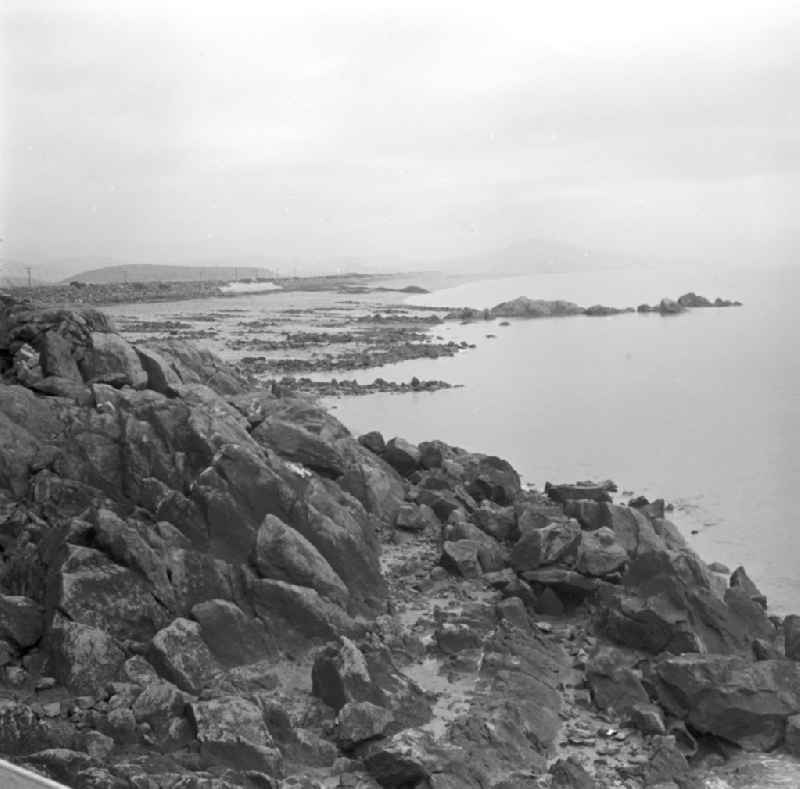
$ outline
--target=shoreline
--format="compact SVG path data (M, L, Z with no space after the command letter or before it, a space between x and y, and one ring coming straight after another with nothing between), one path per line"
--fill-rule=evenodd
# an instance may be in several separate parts
M356 438L313 401L255 388L231 366L190 344L131 345L97 312L48 311L5 302L0 320L0 430L5 431L0 466L5 541L0 613L8 659L0 682L3 754L60 780L164 780L165 773L250 786L246 768L273 778L298 774L331 788L343 780L383 786L446 786L541 787L565 784L647 786L670 781L687 788L723 765L734 744L745 749L797 748L793 726L800 726L800 620L770 621L757 588L742 570L721 577L688 547L659 502L612 503L613 483L582 482L528 490L507 461L430 440L416 445L373 432ZM762 689L757 706L747 700L752 680Z

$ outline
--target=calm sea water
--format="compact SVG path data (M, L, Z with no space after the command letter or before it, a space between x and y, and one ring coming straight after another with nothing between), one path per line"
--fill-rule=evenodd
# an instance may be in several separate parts
M742 300L743 308L694 310L681 316L631 315L511 321L505 328L496 321L436 328L435 333L473 341L478 347L452 358L410 362L354 374L365 382L379 374L387 379L442 378L464 388L411 395L382 395L329 401L338 417L356 432L379 428L387 437L398 435L414 441L438 438L467 448L504 456L532 483L611 477L625 490L670 500L676 507L674 517L704 559L745 566L768 598L773 613L800 612L800 527L796 522L795 496L800 489L800 355L798 351L797 308L800 303L800 269L761 268L724 270L682 269L538 275L476 282L410 299L417 304L486 307L518 295L629 307L694 290L702 295Z

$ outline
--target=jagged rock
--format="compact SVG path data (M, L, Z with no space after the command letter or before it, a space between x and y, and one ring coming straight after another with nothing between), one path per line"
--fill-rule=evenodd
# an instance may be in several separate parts
M401 530L415 532L422 532L427 529L432 531L440 526L440 522L433 511L428 505L422 504L417 505L413 504L404 504L398 510L395 522L395 526Z
M382 434L378 431L371 431L358 437L358 442L368 450L377 455L381 455L384 451L386 447L386 443Z
M136 346L136 351L141 365L147 376L147 387L166 396L175 396L183 383L182 379L166 357L156 350L143 346Z
M591 690L594 703L601 710L613 709L620 715L626 715L635 704L649 704L649 697L643 686L639 675L627 665L624 655L614 648L608 647L600 650L590 661L587 667L587 681Z
M248 616L235 603L221 599L211 599L193 606L191 610L192 617L199 623L201 635L215 659L225 666L236 666L261 660L275 654L275 646L262 623Z
M600 585L598 580L594 578L589 578L575 571L557 567L547 567L524 572L521 577L531 584L552 587L557 593L572 597L582 598L598 590Z
M652 734L661 735L666 734L666 727L664 722L663 713L658 705L645 702L639 702L631 705L628 711L628 717L631 724L637 729L645 734Z
M731 572L727 565L719 562L713 562L708 565L708 569L712 572L724 575L729 576Z
M672 735L654 737L653 742L654 748L643 771L644 785L655 787L666 782L672 782L682 786L686 786L689 775L689 766L684 755L678 747L675 739Z
M418 469L420 464L420 452L417 446L408 442L401 438L395 437L388 442L382 454L383 459L403 476L408 476Z
M492 572L500 570L507 565L507 553L496 540L465 519L457 517L458 513L454 513L444 530L443 537L445 541L456 542L462 540L471 540L479 544L478 559L483 572Z
M590 530L595 530L607 524L602 502L592 500L570 499L564 503L564 513L569 516L575 518L581 525L583 529Z
M334 446L299 425L276 419L269 419L258 426L254 432L254 437L258 442L275 450L278 454L323 474L339 477L346 472L346 461Z
M732 574L730 580L730 586L740 588L748 598L759 604L765 609L767 608L767 600L766 596L762 594L755 584L749 577L743 566L738 566Z
M43 632L43 609L35 601L23 596L0 595L0 638L8 638L21 648L28 648L34 645L40 638Z
M39 342L40 363L45 376L56 376L82 384L83 380L72 352L73 344L57 332L51 330L44 333Z
M148 685L136 700L131 708L137 724L147 722L160 737L165 733L173 717L178 717L182 716L188 700L187 696L171 683L162 681L158 681Z
M559 504L536 502L538 503L523 503L517 507L517 532L520 537L531 531L541 529L553 523L564 522L569 518L564 514L564 510Z
M327 561L314 546L298 532L273 515L267 515L258 532L253 560L260 576L314 589L321 595L341 605L345 605L348 598L348 589Z
M239 770L255 770L280 779L282 770L282 759L265 724L261 709L255 704L241 697L231 696L206 701L194 702L189 705L189 713L196 732L202 758L208 764L226 764Z
M577 548L581 539L581 529L576 521L571 520L563 523L554 523L543 528L525 532L515 545L511 553L510 562L513 568L520 573L536 569L541 566L558 563L567 564L573 562Z
M530 621L523 601L518 596L513 596L504 599L498 603L496 607L498 616L501 620L506 620L515 626L525 630L530 627Z
M260 579L248 582L248 597L257 615L267 626L271 632L295 633L303 637L313 639L317 638L328 639L333 638L340 634L352 633L356 628L355 623L342 608L334 603L324 599L314 589L299 586L276 580Z
M312 693L338 712L346 703L368 701L379 705L383 700L380 689L374 684L364 655L355 643L345 636L336 643L328 644L315 659L312 671Z
M65 398L74 401L77 405L84 406L92 405L93 397L91 389L87 386L79 382L67 378L55 376L49 376L30 383L30 387L36 391L43 394Z
M551 301L538 299L532 299L522 296L494 306L489 312L489 316L493 318L502 317L523 317L528 318L557 317L582 314L585 310L578 305L571 302L560 300Z
M590 500L602 502L607 502L611 501L608 484L604 483L594 484L595 483L583 484L552 484L547 482L545 486L545 492L548 497L554 501L563 504L570 500Z
M75 786L82 772L91 766L92 760L87 754L67 748L49 748L29 755L26 759L26 763L43 772L54 779Z
M496 507L485 499L479 508L474 511L472 515L475 524L488 535L502 543L512 539L517 531L517 520L514 506L502 507Z
M481 544L474 540L465 539L454 541L444 541L440 563L443 567L453 573L465 578L475 578L481 576L481 567L478 556Z
M578 552L576 568L579 572L588 576L599 577L604 577L623 570L629 559L628 553L618 541L616 535L610 528L601 527L593 531L582 532Z
M702 296L699 296L693 292L689 292L679 297L677 301L681 306L694 308L699 307L711 307L712 303L706 298Z
M211 599L230 599L234 597L230 565L208 553L180 548L176 548L169 551L164 558L165 566L175 596L177 612L185 616L195 604Z
M153 667L145 658L140 655L134 655L125 661L122 668L122 677L127 681L145 687L151 683L161 681L156 671Z
M79 365L84 379L87 383L106 383L116 386L130 386L134 388L144 388L147 384L147 376L133 347L118 335L111 333L92 332L91 337L91 346L87 347L84 356Z
M117 642L105 631L68 620L58 614L54 619L49 633L47 637L52 670L57 679L74 693L81 694L92 693L116 676L125 659L125 655Z
M614 532L619 542L632 558L648 553L665 550L666 546L664 541L659 536L650 520L638 509L607 503L600 504L601 525L609 528Z
M739 656L709 655L684 655L660 660L654 666L655 687L660 704L671 714L684 719L695 731L717 735L748 750L770 750L782 742L787 718L800 712L800 666L793 661L775 660L752 662Z
M197 694L211 678L218 667L209 649L201 636L200 624L187 619L179 618L157 633L151 640L148 655L150 661L161 676L189 693Z
M481 643L481 636L470 625L463 623L444 622L434 633L434 637L440 650L446 654L454 655L465 650L480 648Z
M108 736L97 730L87 731L84 737L84 747L89 756L94 760L99 761L105 761L113 750L115 746L115 742L113 738Z
M340 709L336 721L336 739L340 747L344 750L349 750L363 742L383 735L394 720L392 713L383 707L365 701L363 702L349 702Z
M783 627L785 643L785 656L791 660L800 661L800 616L796 615L787 615L783 621Z

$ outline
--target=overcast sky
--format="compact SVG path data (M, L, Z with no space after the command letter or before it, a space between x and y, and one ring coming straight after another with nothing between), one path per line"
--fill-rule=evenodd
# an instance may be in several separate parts
M285 2L102 0L6 0L3 4L0 232L4 257L31 260L75 258L171 262L225 259L357 257L377 267L401 259L436 262L542 238L652 257L689 256L702 260L788 259L800 246L800 2L770 0L562 0L505 2Z

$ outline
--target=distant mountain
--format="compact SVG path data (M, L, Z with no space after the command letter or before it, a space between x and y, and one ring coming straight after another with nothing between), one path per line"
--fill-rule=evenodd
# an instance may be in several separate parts
M267 268L224 266L197 266L142 264L130 264L105 267L82 272L68 277L63 282L78 281L88 283L103 284L123 282L176 281L224 280L251 279L275 276L275 272Z

